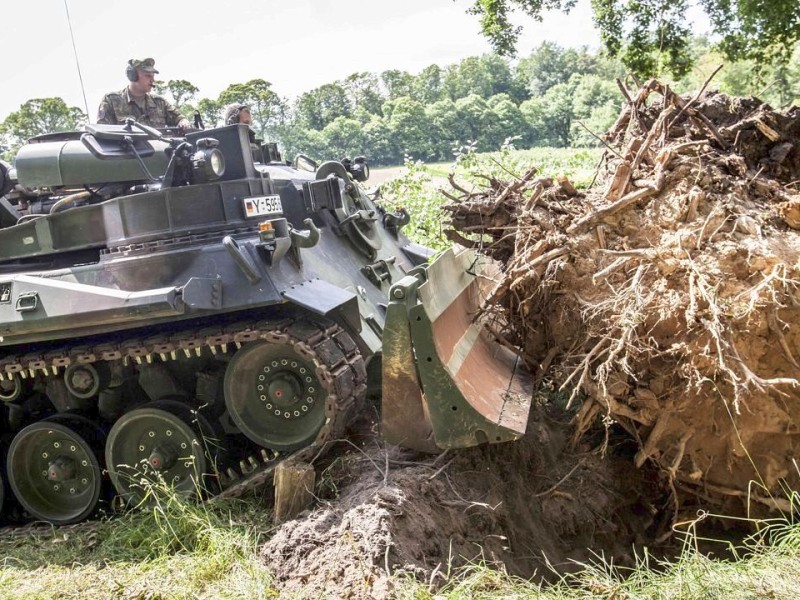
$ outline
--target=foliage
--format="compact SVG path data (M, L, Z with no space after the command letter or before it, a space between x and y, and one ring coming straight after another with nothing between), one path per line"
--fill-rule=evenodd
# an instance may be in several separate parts
M87 120L85 113L76 107L69 107L60 97L31 99L27 101L16 111L8 115L0 125L0 145L7 148L5 156L7 160L11 160L20 146L24 144L29 138L46 133L75 130Z
M619 57L628 68L642 76L662 75L668 71L679 78L688 73L692 65L690 28L687 23L688 0L592 0L593 15L606 49L612 56ZM700 0L699 5L709 17L715 34L720 37L719 50L727 60L753 59L759 63L786 63L800 36L800 4L795 0L750 1ZM469 12L479 15L482 31L500 55L512 55L522 28L511 25L510 13L516 9L540 22L546 10L561 10L568 12L575 4L575 0L475 0Z
M646 598L698 600L737 598L794 598L800 581L800 524L787 517L770 521L753 521L752 525L759 531L759 535L748 538L738 547L722 540L703 540L694 532L685 533L683 550L679 556L671 560L653 558L646 548L637 555L635 568L620 568L600 554L590 563L575 565L581 568L565 575L554 574L557 580L552 584L537 583L509 575L505 570L494 568L484 563L476 563L457 569L446 569L449 576L446 584L433 595L428 586L409 579L399 582L398 597L419 600L454 600L464 598L537 598L543 600L569 600L603 598ZM714 545L722 554L732 556L729 560L715 558L698 550L701 542Z
M783 108L800 103L800 46L797 47L789 61L772 64L749 60L727 63L719 51L713 49L708 39L704 37L693 38L691 50L695 61L695 66L691 73L673 84L673 89L681 93L690 92L699 88L718 66L724 64L724 68L718 73L710 85L729 95L740 96L757 96L775 108Z
M347 117L353 114L347 91L339 83L330 83L317 88L300 96L295 109L297 121L304 126L320 130L339 117Z
M75 527L31 529L22 536L4 536L0 541L4 564L0 578L0 598L276 598L280 596L271 575L259 557L259 546L270 529L268 511L258 502L221 502L208 506L165 496L153 506L106 521ZM689 523L681 555L669 560L655 558L645 549L637 554L634 568L622 568L600 554L590 562L570 566L568 574L538 572L536 582L509 575L503 568L479 562L462 567L441 565L443 587L438 589L400 571L393 575L393 597L408 600L512 599L571 600L601 598L668 598L691 600L739 598L795 598L800 581L800 526L792 515L768 521L754 521L749 524L757 533L738 545L701 538L699 523ZM701 542L717 551L729 559L714 558L700 550ZM538 582L547 577L552 583Z
M435 250L443 250L450 245L444 237L442 227L443 216L441 209L442 197L432 185L432 179L423 162L406 155L403 172L397 177L389 181L381 187L380 198L385 199L388 210L395 212L402 208L412 216L408 228L409 234L416 242Z
M222 103L217 100L207 98L203 98L198 102L197 109L200 114L205 126L209 128L214 127L220 124L222 120L224 107Z
M319 161L365 155L373 166L402 163L406 154L427 162L448 161L454 148L474 142L478 153L498 148L509 137L517 147L600 147L599 137L615 122L623 99L613 79L625 76L622 63L606 54L583 48L565 48L545 41L516 63L494 54L467 58L449 66L430 65L417 74L392 69L382 73L356 72L340 80L328 83L302 94L292 105L278 96L269 83L261 79L232 84L216 98L198 97L197 88L188 81L176 80L161 84L166 95L183 106L186 116L196 109L207 127L219 126L226 103L241 102L250 104L258 135L266 140L278 142L287 158L302 153ZM762 93L773 106L783 106L800 97L800 48L790 62L773 65L744 61L728 64L711 85L734 95ZM724 58L706 38L691 38L687 52L695 68L670 85L685 93L697 90ZM5 146L11 146L10 136L6 135Z
M474 185L485 182L485 177L493 177L506 180L521 176L535 164L543 176L566 175L579 188L586 187L592 179L600 156L599 149L586 150L543 148L531 150L515 150L513 139L506 139L498 151L487 153L478 153L476 141L452 148L456 160L446 163L428 164L407 155L400 175L389 180L381 186L380 196L390 210L398 210L402 205L412 217L406 233L416 241L435 250L441 250L449 246L442 232L443 215L440 208L444 198L440 190L450 188L447 178L451 172L461 184Z
M284 101L271 89L271 83L261 79L254 79L244 83L230 84L219 96L218 101L223 105L236 102L245 104L249 106L253 121L253 127L259 137L266 139L270 131L285 120L287 108Z
M514 138L517 146L598 146L598 138L616 119L621 97L611 79L623 73L620 63L586 49L564 49L552 43L544 43L516 65L497 55L471 57L444 68L432 64L416 75L397 70L385 71L379 77L358 73L303 95L297 102L292 119L275 132L287 155L303 152L317 159L364 154L375 165L400 163L406 155L425 161L442 161L451 156L452 148L474 141L478 153L497 148L508 138Z
M170 80L165 83L160 81L156 81L154 87L156 93L164 97L169 101L182 113L189 118L197 109L191 104L199 91L197 87L187 80Z
M254 502L220 502L210 506L177 495L158 485L146 506L114 519L61 530L33 530L22 538L7 537L0 540L0 549L6 560L0 580L0 598L104 597L157 598L188 597L238 598L249 597L276 597L271 575L258 559L258 546L269 525L269 516Z

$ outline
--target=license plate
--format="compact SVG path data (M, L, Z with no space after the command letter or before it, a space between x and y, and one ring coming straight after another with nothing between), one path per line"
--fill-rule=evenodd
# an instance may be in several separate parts
M252 217L270 215L283 212L280 197L277 195L269 195L271 196L250 197L243 200L246 217Z

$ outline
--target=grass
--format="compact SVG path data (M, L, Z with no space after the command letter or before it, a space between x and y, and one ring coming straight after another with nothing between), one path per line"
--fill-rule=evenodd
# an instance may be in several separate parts
M0 538L0 552L4 558L0 576L0 598L132 598L153 600L163 598L261 598L277 597L270 573L258 558L258 548L269 526L268 514L254 502L232 502L209 506L172 496L161 498L157 503L109 521L102 521L75 529L58 528L15 538Z
M272 576L259 557L259 546L270 534L269 510L257 501L236 501L207 505L164 494L155 504L116 518L72 528L55 528L16 538L0 537L0 551L4 558L0 574L0 598L127 598L140 600L214 598L279 598ZM569 600L603 598L611 600L668 599L795 598L800 587L800 525L789 518L751 523L760 531L737 548L730 547L726 553L738 559L713 559L699 550L699 538L689 531L681 556L674 561L658 561L644 552L634 569L622 569L600 558L589 564L577 565L574 573L557 577L555 583L538 583L515 577L484 563L453 570L442 588L430 589L427 584L397 575L395 597L410 600L512 599Z
M673 561L656 561L645 554L634 569L621 569L600 558L592 564L581 565L575 573L560 576L554 584L540 584L514 577L485 565L472 565L460 570L442 589L432 592L424 585L409 581L403 582L398 597L417 600L498 599L534 598L544 600L577 600L601 598L619 600L653 599L658 600L720 600L748 598L795 599L800 581L800 525L783 523L778 525L786 534L769 546L761 538L748 540L737 552L744 558L724 560L711 558L698 550L693 537L688 535L682 556ZM767 528L776 527L772 522Z

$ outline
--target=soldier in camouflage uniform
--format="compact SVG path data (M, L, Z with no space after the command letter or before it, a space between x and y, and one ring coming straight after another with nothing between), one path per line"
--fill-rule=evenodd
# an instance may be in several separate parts
M154 61L151 57L141 60L131 59L126 68L126 72L129 82L128 86L119 92L110 93L105 95L102 100L98 112L97 123L110 124L123 124L127 118L134 118L137 122L157 128L161 128L177 126L184 129L190 127L190 122L163 98L151 93L154 83L155 76L158 72L154 67Z

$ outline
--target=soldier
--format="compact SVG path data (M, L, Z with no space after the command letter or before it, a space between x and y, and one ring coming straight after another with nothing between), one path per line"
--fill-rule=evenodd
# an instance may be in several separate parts
M224 116L225 125L238 124L238 123L245 124L249 126L252 125L252 117L250 111L249 106L241 103L235 103L227 106Z
M163 128L175 126L185 129L190 127L190 122L162 97L150 93L153 87L155 76L158 72L154 67L154 59L148 58L142 60L130 59L126 68L126 75L129 81L128 86L119 92L108 93L103 97L98 112L97 123L108 124L122 124L128 118L132 118L141 123L156 128Z

